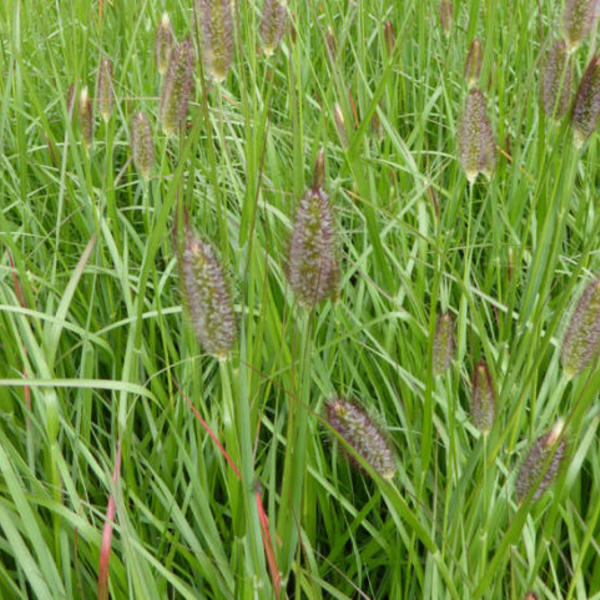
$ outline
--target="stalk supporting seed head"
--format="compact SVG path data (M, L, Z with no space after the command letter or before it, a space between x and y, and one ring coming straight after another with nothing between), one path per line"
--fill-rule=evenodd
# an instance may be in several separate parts
M170 57L174 42L174 36L168 15L165 11L161 16L161 21L157 29L155 43L155 57L157 69L160 75L163 76L166 72L168 68Z
M85 147L87 150L91 147L93 139L93 117L92 104L88 92L87 85L81 91L78 104L78 117L82 139Z
M278 0L265 0L260 30L264 51L266 56L272 56L279 44L284 34L287 21L287 8L285 2Z
M231 65L233 52L233 21L231 0L198 0L198 5L204 39L205 57L208 70L215 81L220 84L226 77Z
M600 115L600 56L594 56L590 62L582 78L576 94L571 119L575 132L575 145L578 149L582 146L597 126Z
M131 143L133 159L135 165L140 174L145 181L149 179L154 162L154 154L152 134L148 118L145 113L139 112L133 118L131 134Z
M472 42L470 46L466 61L465 62L464 73L465 79L469 88L470 89L476 86L478 82L482 66L482 50L481 43L476 37Z
M574 51L588 34L595 26L598 16L599 0L566 0L563 15L563 33L568 49L569 54Z
M489 369L486 363L482 361L476 365L473 375L471 417L474 425L485 435L491 431L494 422L496 411L496 404L495 393Z
M567 111L569 105L571 86L571 79L572 69L565 43L562 39L554 43L548 54L543 74L542 85L542 105L544 110L547 115L556 119L560 119Z
M326 403L327 419L329 423L364 460L372 466L382 477L390 479L394 476L396 469L394 454L388 442L380 430L363 409L354 403L335 398L330 402Z
M112 80L113 69L111 61L107 58L103 58L100 62L98 73L97 88L97 92L96 96L98 109L103 120L107 123L109 120L113 109L114 101L114 94Z
M436 325L433 349L433 373L436 377L441 375L450 367L455 351L454 324L453 315L449 312L445 312L438 317Z

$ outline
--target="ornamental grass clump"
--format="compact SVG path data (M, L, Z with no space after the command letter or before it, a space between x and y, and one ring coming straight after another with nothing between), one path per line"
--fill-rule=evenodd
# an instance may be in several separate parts
M472 390L471 418L474 425L485 435L489 433L493 426L496 413L496 399L492 379L487 364L481 360L476 366L473 375Z
M384 478L392 479L396 470L395 457L391 447L384 435L363 408L354 403L335 398L330 402L326 403L327 420L333 429L338 432L351 447ZM357 459L350 454L351 460L358 465Z
M146 181L149 179L154 162L154 153L152 133L148 118L144 112L138 112L133 118L131 132L131 145L133 161L142 178Z
M224 361L230 352L236 339L236 326L232 300L225 274L211 245L201 240L192 232L186 215L183 241L177 240L179 270L182 284L183 300L189 314L192 327L198 340L206 352Z
M169 136L173 134L186 118L189 100L193 82L194 60L192 42L187 38L179 44L172 52L166 77L163 83L160 106L160 119L164 133Z
M168 14L166 12L162 14L161 21L156 31L155 46L155 56L156 66L159 73L162 77L166 73L170 62L170 57L174 43L174 35Z
M97 107L100 114L105 123L109 121L111 116L114 104L114 95L112 79L113 71L112 62L107 58L103 58L100 62L98 73L96 96Z
M569 106L571 87L571 81L572 69L565 42L562 39L554 43L548 54L544 68L541 89L542 104L544 111L547 115L556 119L560 119L566 113Z
M563 15L563 33L568 49L569 53L573 52L596 25L600 0L566 0Z
M582 78L576 94L571 119L575 134L574 142L576 147L580 148L590 136L597 126L600 115L600 56L594 56L590 62Z
M220 83L226 78L231 65L233 53L233 20L231 0L198 0L198 9L204 41L205 62L208 70L215 82Z
M87 150L91 147L93 139L93 112L91 99L90 99L87 86L80 91L78 106L78 118L82 139L84 146Z
M474 183L478 174L482 173L489 179L494 169L496 157L495 144L491 124L486 114L485 97L479 89L472 89L468 95L463 115L459 125L458 135L459 145L459 159L470 184Z
M515 484L516 499L520 503L535 488L532 498L533 503L539 499L555 478L566 452L566 442L562 434L564 426L564 420L557 421L550 431L538 438L529 451L519 470Z
M436 378L441 375L450 367L455 351L454 320L451 312L445 312L438 317L436 324L433 348L433 373Z
M482 48L481 43L476 37L472 42L465 62L464 75L466 81L469 89L475 87L478 83L482 66Z
M571 378L583 371L598 354L600 350L600 279L597 279L587 286L578 303L570 320L569 326L564 341L561 356L562 365L566 375Z
M337 299L340 278L338 260L336 254L336 240L334 220L329 204L329 197L323 188L325 175L324 155L322 151L316 161L313 185L305 194L301 200L297 210L290 243L287 273L289 284L299 302L310 309L327 298Z
M265 0L261 22L260 31L264 52L266 56L272 56L277 48L284 34L287 21L287 10L286 3L281 0Z

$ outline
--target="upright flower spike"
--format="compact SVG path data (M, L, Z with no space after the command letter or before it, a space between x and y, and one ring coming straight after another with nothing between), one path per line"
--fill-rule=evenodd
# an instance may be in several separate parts
M450 33L452 28L453 20L453 9L452 0L441 0L440 7L440 22L444 33L447 37Z
M572 113L571 120L575 133L575 147L580 148L595 129L598 123L600 116L600 56L593 57L582 78L578 89L576 95Z
M459 127L459 153L460 161L469 182L473 184L480 172L490 178L495 165L495 145L491 125L486 115L485 98L481 91L474 88L468 95L464 112Z
M142 177L146 181L149 179L154 162L154 154L152 134L148 118L145 113L139 112L133 117L131 133L131 144L133 160L136 167Z
M465 62L464 73L465 79L469 88L470 89L476 86L478 82L482 66L482 48L481 43L476 37L472 42L470 46L466 61Z
M81 91L78 104L78 117L83 144L87 150L91 147L93 138L93 113L91 100L88 93L88 89L86 85Z
M287 10L286 3L281 0L265 0L260 31L263 44L263 48L266 56L272 56L279 44L284 34L287 21Z
M103 58L100 62L98 73L96 98L98 110L105 123L109 121L111 116L114 104L114 94L112 80L112 76L113 72L112 63L108 58Z
M233 21L231 0L198 0L198 5L204 39L205 57L208 70L215 81L219 83L225 79L230 68L233 54Z
M482 361L476 365L473 375L471 415L473 423L484 435L490 432L493 426L496 412L496 406L495 393L489 369L486 363Z
M202 241L192 233L186 218L182 247L179 253L179 271L182 278L183 297L188 310L196 337L206 352L222 360L226 358L235 342L236 330L232 300L223 270L211 245Z
M571 318L562 348L561 361L566 375L571 378L583 371L600 351L600 279L597 279L588 285L580 299Z
M562 39L554 43L548 54L544 69L541 89L542 95L542 104L544 111L548 116L560 119L567 111L570 99L572 69L565 43Z
M564 422L561 418L554 425L550 431L538 438L529 451L520 468L515 484L516 497L519 504L535 486L535 491L532 498L534 502L540 498L556 476L566 451L566 442L563 436L559 443L564 426ZM541 476L541 482L537 482Z
M157 69L160 75L163 76L167 71L174 42L174 35L168 14L166 12L162 14L161 21L157 29L155 43L155 58Z
M454 324L454 320L450 312L445 312L438 317L436 325L433 349L433 373L436 377L441 375L450 367L455 351Z
M172 135L186 117L190 94L192 88L194 64L193 48L190 40L186 39L179 44L171 54L167 75L163 83L160 108L160 117L163 130L166 135Z
M598 12L600 0L566 0L563 15L563 33L569 53L573 52L595 26L598 16Z
M396 467L394 454L388 442L380 430L363 409L354 403L335 398L330 402L326 403L327 419L332 428L336 430L356 452L384 478L392 478L396 472Z
M316 162L313 186L304 195L297 210L291 238L287 271L288 281L299 302L309 308L313 307L327 298L337 299L339 284L339 269L335 245L334 219L330 209L328 195L323 189L325 173L324 155L321 151Z

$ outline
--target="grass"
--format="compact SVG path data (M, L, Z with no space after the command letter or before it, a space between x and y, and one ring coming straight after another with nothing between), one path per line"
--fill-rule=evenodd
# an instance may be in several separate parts
M447 37L439 25L439 1L292 2L293 30L268 60L260 50L260 3L237 3L234 65L222 84L214 85L199 60L186 126L168 140L158 126L160 79L153 60L154 33L166 8L178 40L191 35L197 52L203 49L191 1L104 3L56 0L39 11L23 0L7 0L0 10L0 598L102 598L111 522L108 590L112 598L273 598L278 592L273 560L281 579L281 598L523 598L530 589L543 599L600 599L600 374L596 362L571 380L562 373L560 352L569 317L586 284L600 273L599 150L597 133L577 152L568 119L554 123L540 110L539 85L543 55L559 34L562 7L551 1L454 2L454 23ZM178 207L186 206L197 233L214 245L232 279L239 338L228 361L220 363L200 348L183 309L172 235ZM311 182L314 161L325 150L326 184L338 225L341 266L340 298L309 311L297 304L286 280L285 266L295 207ZM494 175L470 187L457 159L456 131L467 93L462 70L473 37L483 41L481 82L499 153ZM397 455L397 474L384 480L358 455L359 470L342 455L353 450L325 424L325 402L337 395L365 406L389 437ZM561 417L566 421L567 457L556 481L540 500L516 503L513 481L529 447ZM69 87L95 89L98 64L103 55L113 60L116 107L107 125L96 114L93 146L87 153L69 109ZM497 397L497 421L485 437L470 423L471 374L481 359L488 364ZM157 161L145 184L130 161L130 120L141 109L151 117ZM444 310L455 316L456 352L450 370L437 379L431 371L435 322ZM579 80L596 47L595 32L574 54L574 79ZM348 135L347 145L334 122L334 104L340 104ZM337 40L335 57L326 51L328 26ZM384 135L380 142L370 127L376 113ZM239 471L238 476L206 429L213 433ZM386 21L396 33L393 48L386 45Z

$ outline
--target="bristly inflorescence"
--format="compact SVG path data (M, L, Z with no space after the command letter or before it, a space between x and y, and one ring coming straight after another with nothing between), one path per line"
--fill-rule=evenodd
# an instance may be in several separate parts
M163 76L167 71L174 42L174 35L168 14L166 12L162 14L161 21L156 31L155 48L155 58L157 69L160 75Z
M441 375L450 367L455 351L454 322L453 315L449 312L445 312L438 317L436 324L433 348L433 373L436 377Z
M163 130L166 135L172 135L186 118L188 105L193 83L194 59L192 42L187 38L179 44L171 53L167 75L163 83L160 108L160 116Z
M144 112L138 112L133 118L131 132L131 144L133 160L136 167L142 177L146 181L149 179L154 162L154 152L152 134L148 118Z
M575 376L586 368L592 360L600 352L600 279L596 279L588 285L580 299L571 318L562 348L561 361L567 377Z
M192 232L186 218L183 241L178 251L179 269L182 282L184 301L189 312L193 329L200 343L206 351L222 360L226 358L232 348L236 338L236 324L231 295L223 270L211 245L202 241Z
M496 412L496 396L490 372L487 365L484 361L480 361L476 366L473 374L472 391L471 418L473 423L484 435L490 432L494 423Z
M330 402L326 403L327 419L332 428L336 430L356 452L383 477L392 478L396 470L395 457L390 445L383 434L363 408L354 403L335 398Z
M573 52L595 26L598 16L598 11L600 4L600 0L566 0L563 15L563 33L568 49L569 53Z
M311 308L326 298L337 299L339 283L339 268L336 250L336 241L334 219L330 208L328 195L323 188L324 182L324 155L321 151L315 166L314 183L301 200L297 210L291 238L287 268L288 281L299 302Z
M561 118L567 111L569 105L571 90L571 79L572 69L565 42L563 40L559 40L554 43L547 56L543 73L542 84L541 88L542 94L542 105L546 114L557 119Z
M582 78L576 94L571 119L575 132L575 143L576 147L581 147L597 126L600 115L600 56L594 56L590 62Z
M103 120L107 123L110 119L114 104L114 95L112 79L113 71L112 62L107 58L102 58L99 65L97 83L96 98L98 110Z
M521 466L515 482L516 501L520 502L535 488L532 500L537 501L552 482L558 472L561 463L565 456L566 450L566 442L563 435L564 421L559 419L549 432L538 438L529 451Z
M482 48L481 43L476 37L472 42L465 62L464 73L465 79L469 88L470 89L476 86L479 80L482 64Z
M93 120L93 112L92 105L87 86L81 89L78 104L78 117L82 140L85 148L88 149L91 147L93 139L93 129L94 125Z
M260 29L265 55L269 56L273 55L281 40L285 32L287 21L287 8L285 0L265 0Z
M495 144L491 125L486 114L485 97L479 89L473 89L468 95L464 112L459 127L459 155L461 164L468 180L472 185L480 172L490 178L494 168L496 155Z
M209 72L215 81L219 83L225 79L230 68L233 55L233 20L231 0L198 0L198 9L204 40L205 61Z

